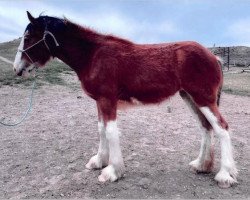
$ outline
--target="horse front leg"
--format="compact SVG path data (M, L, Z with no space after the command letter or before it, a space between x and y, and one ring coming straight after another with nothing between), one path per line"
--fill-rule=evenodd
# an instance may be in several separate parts
M100 140L98 151L98 153L92 157L86 165L86 168L89 169L100 169L107 166L109 161L109 148L108 141L106 137L105 128L102 114L101 113L98 103L97 102L98 118L98 129Z
M99 175L98 180L101 182L111 181L111 182L115 181L121 177L123 175L124 171L124 164L121 151L119 137L120 133L118 128L117 125L116 115L117 109L117 103L116 101L112 101L108 99L101 99L99 102L100 107L99 107L103 117L104 127L105 133L109 146L109 161L108 166L103 169L100 176Z

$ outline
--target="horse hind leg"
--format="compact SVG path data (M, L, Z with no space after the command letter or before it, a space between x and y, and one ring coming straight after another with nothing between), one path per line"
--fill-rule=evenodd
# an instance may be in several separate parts
M237 174L237 171L233 157L233 152L230 135L229 136L228 130L228 126L226 122L222 116L221 115L216 104L212 104L214 105L199 107L200 111L202 112L209 122L213 128L216 134L219 136L221 148L221 167L219 171L215 177L215 179L218 183L219 186L223 188L227 188L231 186L233 184L237 182L236 178Z
M218 107L218 103L219 95L218 91L212 94L211 95L211 90L205 94L202 92L195 91L197 92L188 91L188 92L199 109L211 126L215 133L219 136L221 148L221 167L219 171L215 177L215 179L218 183L219 187L223 188L227 188L237 182L236 178L237 174L237 171L233 157L233 153L230 135L229 136L228 129L228 125L220 113Z
M193 101L189 94L188 94L184 91L180 91L180 94L182 98L188 106L193 114L197 119L200 123L201 133L202 133L202 137L199 155L196 159L189 163L189 166L190 164L192 170L196 172L207 173L211 172L213 168L214 164L214 156L213 139L213 135L212 128L210 124L202 113L197 106Z

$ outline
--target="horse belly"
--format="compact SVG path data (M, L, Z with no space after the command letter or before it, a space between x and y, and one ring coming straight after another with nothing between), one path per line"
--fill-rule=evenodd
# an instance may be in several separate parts
M175 75L174 73L165 73L163 72L152 76L147 79L136 80L135 84L131 87L131 97L132 97L145 104L152 103L159 103L163 101L169 97L173 95L179 90L180 86L179 80L178 79Z
M117 106L119 110L124 110L136 107L143 106L144 104L135 98L133 97L131 97L129 101L121 100L118 101L118 105Z
M163 85L164 84L150 84L146 87L133 87L133 89L124 91L125 93L121 97L119 101L118 102L118 108L121 109L125 109L137 106L140 106L150 104L155 104L160 103L167 99L171 96L175 94L179 89L176 84L169 84L171 83ZM122 98L122 97L126 97L127 98Z
M150 104L159 103L165 100L176 93L177 91L176 89L168 87L164 88L160 88L152 90L140 92L139 93L134 95L134 98L141 102L145 104Z

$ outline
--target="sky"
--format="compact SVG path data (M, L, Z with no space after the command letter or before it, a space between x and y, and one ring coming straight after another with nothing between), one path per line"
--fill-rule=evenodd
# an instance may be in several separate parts
M103 34L111 34L128 39L137 43L155 43L191 40L196 41L207 47L216 46L234 46L239 45L246 46L250 46L250 0L152 0L0 0L0 42L6 42L21 37L26 27L29 22L27 18L26 11L30 11L33 16L38 17L43 11L43 15L62 17L64 16L80 25L89 27Z

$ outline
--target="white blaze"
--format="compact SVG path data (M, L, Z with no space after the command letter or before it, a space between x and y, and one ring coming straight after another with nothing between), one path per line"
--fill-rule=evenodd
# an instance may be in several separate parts
M17 71L19 71L19 67L21 64L21 60L22 52L18 51L17 52L17 53L15 57L14 64L14 69ZM24 46L24 35L21 40L21 42L18 48L18 50L23 50Z

